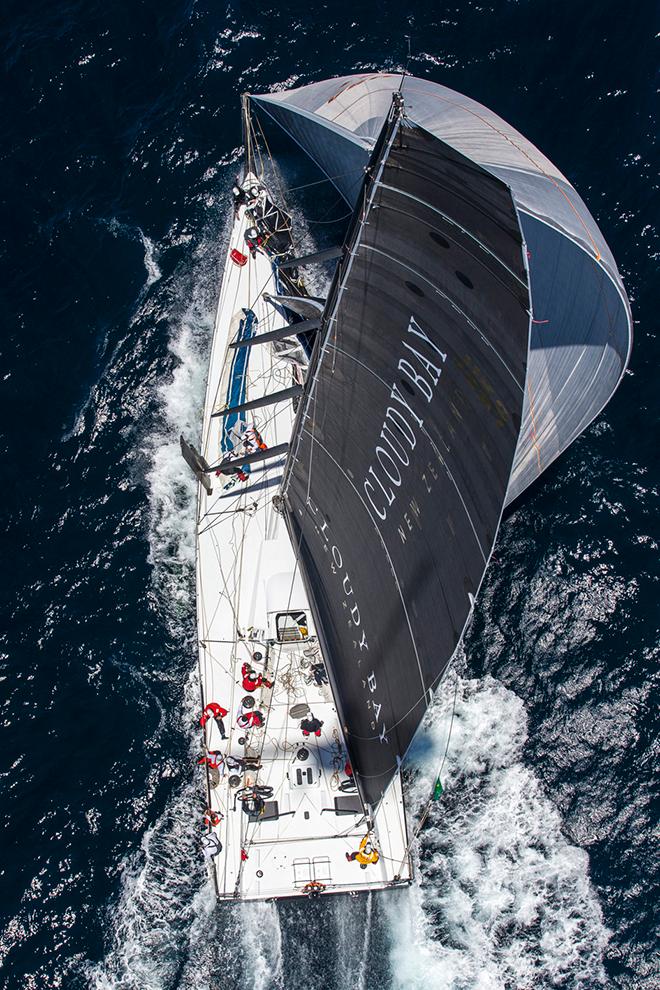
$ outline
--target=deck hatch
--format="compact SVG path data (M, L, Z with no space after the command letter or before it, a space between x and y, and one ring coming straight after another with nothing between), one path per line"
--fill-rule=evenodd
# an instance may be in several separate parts
M359 795L357 794L337 796L334 799L334 811L336 815L359 815L363 814L363 807Z
M250 822L259 823L266 821L274 821L278 820L280 816L278 802L276 801L266 801L262 814L250 812L248 815L248 819Z

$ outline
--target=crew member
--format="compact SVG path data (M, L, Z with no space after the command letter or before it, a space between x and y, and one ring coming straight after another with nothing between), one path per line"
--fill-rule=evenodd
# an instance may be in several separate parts
M207 754L199 757L197 761L197 765L206 765L212 769L218 769L223 766L224 760L222 753L217 750L209 750Z
M259 711L250 710L252 711L247 711L238 716L237 720L237 724L240 728L261 727L264 723L264 715Z
M204 813L203 821L205 826L216 827L219 825L223 818L222 814L210 808L207 808Z
M200 724L203 728L212 716L220 732L221 737L223 740L227 738L223 719L229 712L216 702L210 702L204 708L200 720Z
M248 443L260 450L267 450L268 448L257 428L253 426L246 430L246 443Z
M211 860L221 852L222 848L222 844L216 833L212 832L204 835L202 839L202 850L205 858Z
M263 686L270 689L273 686L271 682L263 677L261 673L257 674L251 666L247 662L242 665L241 673L243 689L248 692L252 692Z
M310 717L301 721L300 727L304 736L307 737L313 733L316 737L320 737L321 733L321 729L324 723L310 713Z
M263 239L256 227L252 227L246 231L244 236L246 244L252 257L255 257L257 249L263 244Z
M361 840L358 852L346 853L346 858L349 862L356 861L360 864L360 869L366 869L368 865L377 863L379 859L379 854L375 848L371 843L369 833Z

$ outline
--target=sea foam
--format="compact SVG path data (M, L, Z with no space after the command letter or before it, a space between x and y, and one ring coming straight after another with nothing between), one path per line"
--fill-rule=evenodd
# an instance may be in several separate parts
M590 884L587 853L569 844L562 833L560 816L532 770L523 762L528 722L522 700L490 676L480 681L450 675L428 716L416 749L424 752L407 795L412 816L424 809L445 750L447 757L442 776L445 792L440 801L433 804L416 853L418 867L416 884L410 892L393 898L388 906L392 927L392 970L395 986L456 990L547 986L604 987L602 957L608 938L595 892Z

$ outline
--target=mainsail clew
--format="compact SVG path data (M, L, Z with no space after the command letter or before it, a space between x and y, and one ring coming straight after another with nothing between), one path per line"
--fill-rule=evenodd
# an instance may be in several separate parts
M299 411L283 488L285 512L315 615L361 795L372 809L378 804L404 756L438 682L459 643L490 556L504 504L521 423L530 323L526 254L516 209L506 184L416 124L393 113L377 144L326 309L319 344Z

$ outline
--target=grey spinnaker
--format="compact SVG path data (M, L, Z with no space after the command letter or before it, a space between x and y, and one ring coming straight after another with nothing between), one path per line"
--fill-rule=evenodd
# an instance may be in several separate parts
M506 184L413 122L392 113L372 157L372 173L364 183L342 261L333 284L292 443L282 501L315 616L359 789L366 804L375 808L400 765L437 684L458 645L492 550L505 499L522 418L528 348L530 306L523 240L517 212Z
M533 315L521 431L506 499L511 504L583 432L611 398L625 371L632 343L632 320L628 300L614 259L600 229L582 199L562 172L522 134L491 110L464 95L432 81L393 73L365 73L325 80L295 89L252 97L261 112L281 126L322 169L349 203L354 204L361 188L364 170L390 106L393 93L401 87L409 117L466 157L504 181L510 187L527 247Z

